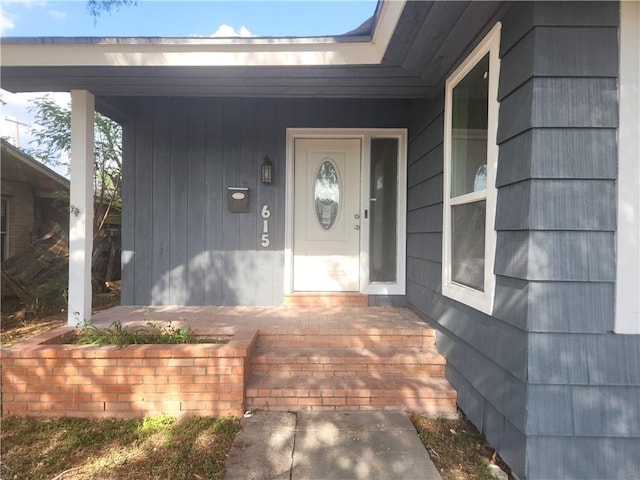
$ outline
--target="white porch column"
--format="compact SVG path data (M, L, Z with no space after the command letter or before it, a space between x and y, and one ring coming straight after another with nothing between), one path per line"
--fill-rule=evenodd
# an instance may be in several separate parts
M94 118L95 100L93 94L84 90L71 90L71 157L70 182L69 263L68 324L74 326L91 319L92 296L91 279L91 264L93 241L93 194L94 152Z

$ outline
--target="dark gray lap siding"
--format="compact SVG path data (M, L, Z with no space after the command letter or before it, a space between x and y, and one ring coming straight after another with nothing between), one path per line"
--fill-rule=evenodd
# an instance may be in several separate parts
M409 183L409 196L419 198L408 211L408 255L428 268L408 269L408 302L440 328L439 347L448 359L448 377L458 390L460 406L504 457L517 475L530 479L605 478L635 478L640 466L640 336L612 335L614 321L617 133L617 44L618 6L615 2L517 3L502 21L501 52L498 189L497 213L496 294L493 316L487 316L440 295L441 254L433 251L442 232L441 201L434 200L436 190L441 192L443 109L443 98L413 104L409 151L410 169L417 177Z
M447 359L447 377L457 390L459 406L479 428L515 471L523 471L525 462L526 386L526 361L527 337L522 325L512 325L510 312L518 305L512 304L514 296L501 294L503 287L500 277L497 283L496 311L506 311L505 319L488 316L441 295L442 250L443 112L443 98L431 101L417 102L413 106L409 145L409 168L407 262L407 301L429 321L437 323L439 331L438 346Z

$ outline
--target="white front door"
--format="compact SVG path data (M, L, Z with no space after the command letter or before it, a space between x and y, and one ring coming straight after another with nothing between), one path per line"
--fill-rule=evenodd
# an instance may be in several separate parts
M360 139L308 139L296 138L294 149L294 217L293 260L293 291L359 291L360 287L360 177L362 144Z

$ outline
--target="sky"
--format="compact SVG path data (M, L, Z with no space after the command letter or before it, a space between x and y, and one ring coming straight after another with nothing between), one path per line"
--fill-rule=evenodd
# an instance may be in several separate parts
M255 36L315 36L343 34L356 28L374 13L378 0L324 0L320 1L298 0L279 1L217 0L182 1L168 0L139 0L136 5L128 6L111 13L104 13L95 20L88 14L85 0L50 1L38 0L3 0L0 7L0 25L2 36L167 36L178 37L211 36L217 34ZM222 25L227 27L220 32Z
M259 36L266 37L339 35L355 29L371 16L376 8L377 0L324 0L320 1L298 0L277 1L219 0L182 1L168 0L138 0L137 4L109 13L104 13L96 19L89 15L85 0L50 1L46 0L0 0L0 37L67 36L71 37L86 36L92 37L117 36L217 37ZM28 109L30 100L46 93L26 94L14 94L0 89L0 97L4 105L0 106L0 135L22 148L28 148L31 139L30 128L37 128ZM66 105L70 99L67 93L56 93L51 95L60 105ZM17 139L15 120L28 125L19 125Z

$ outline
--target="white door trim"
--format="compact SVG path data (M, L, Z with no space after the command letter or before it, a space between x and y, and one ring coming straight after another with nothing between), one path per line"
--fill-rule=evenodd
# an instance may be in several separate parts
M360 240L360 293L375 295L404 295L406 290L406 238L407 172L407 129L318 129L288 128L286 132L286 181L285 204L285 240L284 263L284 294L293 293L293 232L294 198L294 164L295 142L296 138L325 138L330 139L357 138L362 140L361 197L361 212L362 226ZM364 210L369 204L370 158L370 144L372 138L397 138L399 144L397 218L397 283L370 283L368 266L369 250L369 221L363 217Z

